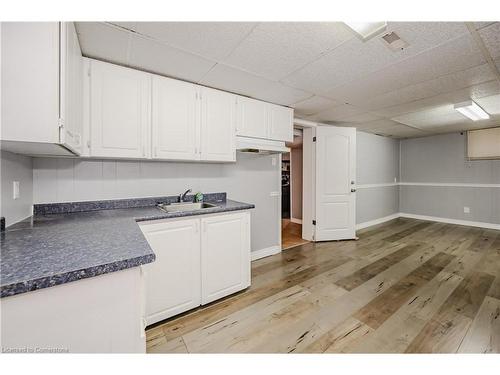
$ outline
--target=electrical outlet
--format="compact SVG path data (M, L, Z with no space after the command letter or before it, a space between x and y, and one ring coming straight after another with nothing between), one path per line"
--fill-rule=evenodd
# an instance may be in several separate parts
M14 200L19 199L20 195L20 182L18 181L13 181L13 198Z
M470 213L470 207L463 206L465 207L463 209L464 213L468 213L466 214Z

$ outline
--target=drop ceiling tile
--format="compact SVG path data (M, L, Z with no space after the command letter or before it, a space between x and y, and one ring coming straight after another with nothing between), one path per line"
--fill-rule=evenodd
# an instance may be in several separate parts
M161 41L178 48L211 59L219 60L227 56L241 41L252 29L257 24L249 22L138 22L135 31L139 33Z
M97 22L75 22L77 32L83 55L89 57L95 58L111 62L123 64L127 63L130 35L128 32L106 24Z
M369 122L379 120L383 119L382 118L381 116L368 112L367 112L355 115L346 117L342 117L337 120L343 122L356 124Z
M419 56L422 52L450 42L461 35L470 39L466 26L462 23L444 23L435 22L429 23L422 22L418 23L389 23L388 30L395 31L410 44L405 50L398 52L393 52L386 47L379 36L364 43L357 38L352 39L338 47L323 57L286 77L283 81L292 86L323 94L334 99L343 99L341 95L333 96L329 94L330 89L352 81L358 80L362 82L369 73L376 72L395 63L406 59L413 60L413 56ZM413 64L412 69L428 58L424 56L417 64ZM458 51L464 50L464 45L454 47ZM392 66L389 70L394 74ZM390 91L390 88L382 92ZM452 56L449 60L454 61ZM449 53L445 50L443 54ZM431 74L435 68L430 70ZM439 62L439 58L434 59Z
M485 44L493 59L500 58L500 21L493 24L480 30L479 33Z
M406 59L364 77L360 77L352 82L332 88L324 94L333 99L346 101L352 104L362 105L364 100L405 87L471 68L486 62L480 51L470 35L467 34L434 48L425 51L411 58Z
M354 37L351 31L341 22L268 22L257 25L252 31L236 48L223 63L275 80L278 80L315 59L321 54L336 47L347 40Z
M339 105L340 103L334 101L320 96L312 96L312 97L296 103L292 105L296 113L300 115L311 115L335 106Z
M317 60L294 72L281 81L291 86L310 91L319 94L326 92L331 88L346 82L354 80L358 77L380 69L397 60L389 49L383 47L377 39L372 39L366 42L362 42L359 38L352 38Z
M202 78L216 63L195 55L188 53L158 42L135 35L131 35L131 41L129 61L130 66L155 73L191 81L195 82Z
M307 92L286 86L278 82L269 80L241 70L222 64L217 64L214 68L199 81L200 84L236 93L282 105L290 105L298 102L312 96L312 94Z
M461 71L445 75L440 77L412 85L370 98L355 103L371 110L375 110L406 103L434 96L441 94L458 90L495 79L495 76L488 64L484 64Z
M494 95L477 99L475 101L487 112L491 115L500 115L500 94L496 95Z
M414 56L426 50L430 49L457 38L461 35L469 34L466 24L462 22L388 22L387 32L395 31L398 36L409 44L405 49L394 53L401 58L406 58ZM379 37L381 44L383 40Z
M492 24L496 22L493 21L486 21L482 22L474 22L475 29L478 30L479 30Z
M119 27L124 28L128 30L134 31L136 30L137 22L120 22L110 21L106 23L118 26Z
M500 93L500 83L496 80L490 81L451 92L430 97L415 101L375 110L373 112L382 116L388 117L392 117L404 114L419 111L431 107L457 103L471 99L477 100L476 99Z
M278 82L272 82L272 80L267 88L257 93L255 97L256 98L273 103L287 106L291 106L292 104L310 97L312 96L312 94L290 87Z
M359 129L362 131L394 138L420 137L429 135L429 132L424 131L406 126L398 124L390 127L386 127L382 129Z
M422 129L432 128L453 125L472 123L473 122L455 110L453 104L449 104L427 109L420 111L407 114L401 116L393 117L392 120L414 127Z
M381 120L370 121L362 123L356 124L357 129L365 129L375 131L396 126L401 126L401 124L395 121L388 119L379 119Z
M308 119L315 121L322 122L341 122L341 119L361 114L366 112L365 110L346 104L342 104L331 108L308 117Z

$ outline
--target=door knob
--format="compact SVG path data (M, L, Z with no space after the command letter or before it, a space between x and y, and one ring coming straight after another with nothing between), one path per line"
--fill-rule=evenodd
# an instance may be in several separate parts
M356 189L351 189L351 192L356 192Z

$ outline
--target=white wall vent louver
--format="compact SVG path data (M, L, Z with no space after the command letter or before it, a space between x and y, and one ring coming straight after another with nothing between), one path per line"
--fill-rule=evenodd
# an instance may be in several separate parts
M398 36L395 32L391 32L386 34L381 37L384 43L390 50L395 51L400 51L406 48L409 44Z

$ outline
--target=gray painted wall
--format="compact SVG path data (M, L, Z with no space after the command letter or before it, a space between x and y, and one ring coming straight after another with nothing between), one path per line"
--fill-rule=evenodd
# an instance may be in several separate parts
M229 198L255 204L256 208L252 212L252 251L279 245L280 227L280 196L270 196L271 192L280 192L280 169L278 156L269 156L237 154L238 163L224 164L153 162L102 160L87 160L64 158L34 158L33 168L34 186L34 203L40 203L95 200L170 195L176 195L191 187L193 191L212 192L226 191Z
M454 133L429 137L401 140L401 180L405 182L436 183L500 184L500 160L486 160L466 161L466 134ZM400 211L406 213L455 219L500 224L500 187L463 187L447 186L443 187L431 186L401 186L400 193ZM470 208L471 213L464 213L464 206Z
M26 218L31 215L33 202L33 185L32 158L19 155L4 151L1 151L0 156L1 194L0 215L6 217L6 225L8 226ZM20 181L20 195L19 199L13 200L13 181Z
M366 222L388 216L399 212L399 190L398 186L393 186L371 187L363 188L362 185L371 184L390 184L399 181L399 140L379 136L357 131L357 183L358 187L356 201L356 220L357 224Z

